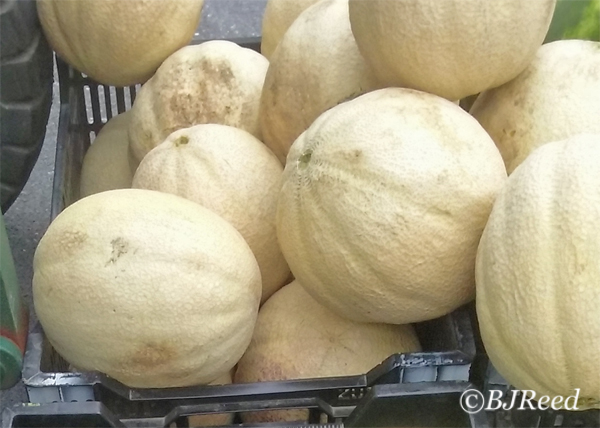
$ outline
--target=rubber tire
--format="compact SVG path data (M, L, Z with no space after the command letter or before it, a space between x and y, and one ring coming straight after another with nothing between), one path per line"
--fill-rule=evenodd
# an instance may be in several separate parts
M25 185L38 158L44 139L52 101L53 77L53 54L43 34L38 20L35 0L0 0L0 191L1 207L3 214L10 207Z

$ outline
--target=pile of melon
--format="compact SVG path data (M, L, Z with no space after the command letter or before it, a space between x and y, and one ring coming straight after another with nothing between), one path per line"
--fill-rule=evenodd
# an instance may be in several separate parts
M573 38L544 44L557 1L409 0L270 0L264 13L262 54L225 40L188 45L200 20L202 0L149 2L39 0L39 15L54 50L77 69L106 85L143 84L130 110L109 120L92 144L82 165L80 197L52 222L35 253L33 288L35 308L50 344L77 369L100 371L131 387L165 388L228 382L239 383L361 374L393 354L421 350L412 324L441 317L474 300L485 351L501 374L516 388L535 390L539 395L568 396L579 388L579 409L600 408L600 159L600 42ZM306 420L302 411L245 414L245 421ZM117 4L145 25L125 25L116 15ZM73 19L88 16L84 33Z

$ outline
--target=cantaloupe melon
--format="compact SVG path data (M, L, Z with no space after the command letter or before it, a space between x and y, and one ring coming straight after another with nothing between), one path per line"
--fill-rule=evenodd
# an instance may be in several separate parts
M483 343L490 359L500 374L517 389L533 390L537 397L548 395L552 399L558 396L565 398L576 394L579 388L577 410L600 408L600 369L598 357L600 346L600 216L600 134L581 134L562 141L548 143L535 150L511 175L496 201L479 245L476 268L477 290L477 312ZM570 406L576 404L572 398Z
M600 42L576 40L563 40L550 43L541 47L528 68L515 79L502 86L482 93L473 105L470 112L481 124L495 141L510 173L536 148L548 142L561 140L580 133L600 133Z
M82 370L103 372L130 387L151 388L186 386L208 383L225 374L237 363L249 344L258 312L261 292L261 281L259 267L249 247L236 229L212 211L178 196L149 190L121 189L91 195L70 205L53 221L40 241L34 256L33 299L36 313L50 344L72 365Z
M340 315L357 321L405 324L439 317L474 299L474 272L476 249L494 200L506 179L506 172L500 154L489 136L474 118L457 105L437 96L408 89L388 88L374 91L332 108L320 116L293 144L284 171L284 182L278 206L277 230L282 251L295 277L315 299Z
M261 135L258 115L261 92L269 63L267 59L258 53L228 41L214 40L199 45L189 46L181 49L169 57L138 93L132 108L132 116L129 131L131 161L133 169L137 167L144 156L153 148L165 140L168 135L177 130L198 124L215 123L241 128L260 139Z
M128 158L128 150L129 144L128 131L130 112L125 112L110 119L103 127L94 140L84 157L81 169L80 186L80 198L104 191L131 187L133 177Z
M260 120L264 143L284 162L290 147L297 137L312 124L319 115L331 107L379 87L376 79L361 55L352 35L348 14L348 0L322 0L301 13L288 30L271 58L261 98L260 111Z
M233 423L234 415L233 413L218 413L214 414L194 415L188 417L188 426L191 428L198 428L212 426L216 426L229 425ZM211 385L226 385L232 383L232 374L229 372L209 384Z
M158 1L136 0L78 0L74 1L56 0L37 0L37 9L41 24L47 39L57 54L77 69L103 84L117 86L125 86L146 82L167 57L190 42L200 21L204 0L166 0Z
M304 10L320 0L268 0L263 14L261 38L261 54L269 59L287 30L290 26L300 14Z
M454 101L506 83L524 70L542 43L550 25L556 0L525 1L521 0L488 1L484 0L350 0L350 19L353 33L361 52L380 80L388 86L408 87L432 93Z
M234 380L238 383L356 375L365 373L393 354L420 351L420 344L412 325L396 325L369 323L358 323L339 317L315 301L298 282L294 281L274 294L261 308L251 344L239 363ZM309 414L306 410L288 410L242 414L244 422L263 422L305 420Z
M231 223L242 235L252 250L260 267L263 286L262 298L263 302L285 283L290 271L278 244L276 232L276 217L277 203L281 186L283 168L273 153L260 141L247 132L230 126L214 124L202 124L176 131L146 156L137 170L133 182L133 187L160 191L178 195L207 207Z

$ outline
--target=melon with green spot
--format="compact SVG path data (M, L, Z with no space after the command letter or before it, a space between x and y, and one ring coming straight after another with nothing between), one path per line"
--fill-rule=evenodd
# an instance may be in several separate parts
M247 132L234 127L216 124L202 124L176 131L146 155L137 170L133 179L132 187L160 191L175 194L200 204L213 211L231 223L242 235L252 250L260 267L263 286L262 303L286 282L290 272L279 246L276 233L276 212L282 178L283 167L273 153L259 140Z
M162 142L172 133L177 130L199 124L214 123L237 127L244 130L261 139L261 134L258 114L261 93L269 63L267 59L255 51L225 40L213 40L197 45L184 47L165 60L153 76L140 90L131 109L132 115L129 129L130 149L130 161L134 170L148 152Z
M278 238L284 255L295 277L317 301L342 316L356 321L405 324L439 317L472 300L475 292L474 270L477 245L496 195L505 182L506 172L499 152L490 137L474 118L454 103L434 95L409 89L387 88L374 91L332 108L321 115L292 145L284 171L283 185L278 205L277 224Z

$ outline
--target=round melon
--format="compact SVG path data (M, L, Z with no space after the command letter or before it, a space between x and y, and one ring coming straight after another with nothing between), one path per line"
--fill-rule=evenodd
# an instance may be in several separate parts
M234 379L234 383L242 383L357 375L366 373L393 354L420 351L420 344L412 325L397 325L355 322L339 317L315 301L298 282L294 281L277 292L262 306L251 343L238 365ZM309 411L303 410L285 410L242 414L244 422L264 422L306 420Z
M348 14L348 0L322 0L301 13L288 30L272 56L265 80L260 107L260 118L263 140L284 163L290 147L299 135L308 128L321 113L334 106L378 87L377 81L361 55L352 35Z
M564 397L573 396L579 388L578 410L600 408L600 367L597 362L600 345L600 231L600 134L581 134L562 141L551 142L535 150L511 175L495 203L479 247L476 268L477 290L476 306L481 335L487 354L499 373L517 389L533 390L537 396Z
M500 155L492 140L474 118L454 103L437 96L409 89L389 88L374 91L335 107L322 114L292 146L284 172L283 185L278 206L277 230L282 251L295 277L315 299L340 315L356 321L404 324L439 317L472 300L475 292L474 273L476 249L494 200L506 179L506 172Z
M320 0L268 0L264 12L262 20L261 52L266 58L270 58L285 33L300 13Z
M74 67L100 83L116 86L125 86L146 82L167 57L190 42L199 24L204 0L168 0L158 1L136 0L78 0L74 1L56 0L37 0L37 9L41 24L49 43L58 55Z
M162 142L174 131L198 124L215 123L237 127L246 131L260 139L259 111L260 97L269 63L267 59L258 53L228 41L216 40L192 46L184 47L168 58L161 66L156 73L140 90L133 105L131 123L129 131L131 161L134 169L150 150Z
M600 133L600 120L598 120L600 109L600 42L576 40L563 40L550 43L541 47L527 69L515 79L500 87L482 93L473 105L470 112L480 123L495 141L503 157L509 174L536 148L548 142L561 140L582 133Z
M191 428L199 428L213 426L231 425L233 423L234 415L233 413L216 413L214 414L208 414L188 416L188 426ZM229 372L209 384L211 385L225 385L233 383L231 372Z
M104 191L131 187L133 177L128 158L128 131L130 112L125 112L110 119L102 128L85 154L81 168L80 187L80 198Z
M378 78L388 86L407 87L429 92L454 101L503 84L517 76L529 63L544 40L552 18L556 0L538 0L534 1L512 0L497 1L475 0L406 0L399 1L380 0L350 0L349 6L351 26L360 51L371 65Z
M245 131L228 126L215 124L204 124L176 131L146 156L137 170L133 182L133 187L160 191L179 195L207 207L231 223L242 235L252 250L260 267L263 287L262 302L285 283L290 271L278 244L276 230L276 214L278 197L281 186L283 168L271 151L260 141Z
M238 231L226 221L208 209L178 196L148 190L121 189L99 193L80 200L69 206L53 221L40 241L34 256L33 299L36 313L50 343L69 363L81 370L102 372L130 387L157 388L205 384L228 372L237 362L249 344L257 316L261 291L260 271L252 252Z

